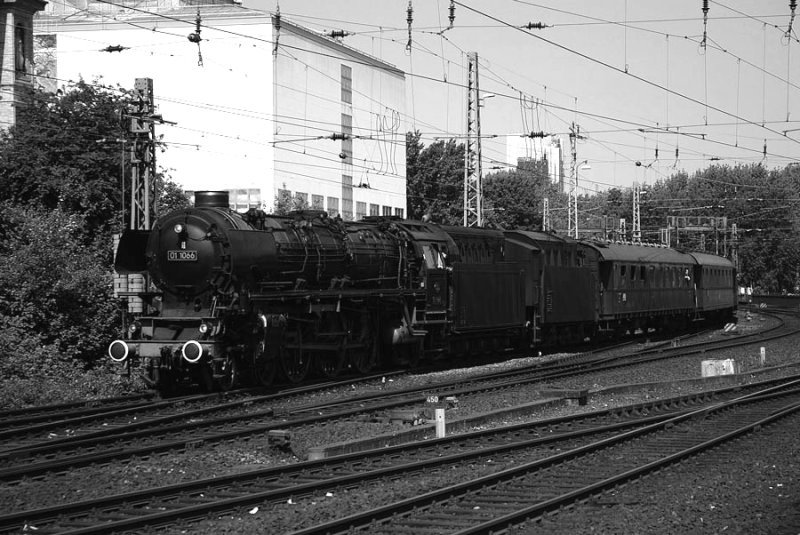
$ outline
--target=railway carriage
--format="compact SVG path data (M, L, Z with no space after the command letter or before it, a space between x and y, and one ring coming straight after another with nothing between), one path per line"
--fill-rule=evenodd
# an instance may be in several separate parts
M699 313L713 321L731 321L738 305L736 275L736 271L731 262L718 256L705 253L691 252L690 255L695 259L694 276L697 287L697 306Z
M597 266L598 281L597 292L599 330L609 332L622 333L639 329L681 328L695 313L694 269L695 261L691 256L673 249L663 247L601 242L585 242L584 246L588 257L592 257Z
M521 264L509 260L506 256L506 240L503 232L498 230L445 226L440 227L449 234L458 248L461 261L452 263L448 274L451 280L450 307L446 340L438 350L462 356L476 355L516 348L523 337L525 318L525 288L524 269Z
M547 232L521 231L506 231L506 255L508 260L519 263L525 270L525 300L527 321L529 326L529 344L549 346L560 343L565 344L583 340L587 336L593 336L597 317L596 301L594 300L596 277L586 259L579 242Z

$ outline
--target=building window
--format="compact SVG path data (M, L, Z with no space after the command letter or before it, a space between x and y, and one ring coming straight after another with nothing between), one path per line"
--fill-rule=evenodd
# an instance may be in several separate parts
M382 209L382 215L385 216L391 216L392 214L392 207L390 206L383 206Z
M345 164L352 164L353 152L353 141L352 137L353 131L353 123L352 116L348 114L341 114L341 125L343 137L341 147L341 152L344 156L341 161Z
M238 212L245 212L251 208L261 208L261 189L237 189L235 190L228 190L230 208Z
M294 204L293 209L296 210L304 210L308 208L308 193L295 192Z
M324 196L320 195L312 194L312 209L317 210L324 210Z
M366 202L362 202L358 201L360 202L356 202L356 219L358 220L362 219L366 216L367 204Z
M352 68L346 65L341 65L341 100L348 104L352 104Z
M380 206L376 204L370 204L370 208L369 215L373 216L377 216L380 215L379 210L380 210Z
M327 200L328 208L328 212L329 216L334 217L339 215L339 199L334 197L328 197Z
M342 215L345 220L353 220L353 197L352 176L346 174L342 176Z
M27 73L28 69L27 68L26 35L26 29L20 25L15 25L15 69L17 73Z
M399 217L402 218L404 217L404 209L402 208L395 208L394 211L394 215Z

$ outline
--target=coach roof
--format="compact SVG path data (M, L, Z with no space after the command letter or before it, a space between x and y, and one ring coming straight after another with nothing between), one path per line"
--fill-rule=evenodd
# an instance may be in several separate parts
M583 244L597 251L603 260L617 262L642 263L677 264L696 264L695 260L691 255L669 248L654 246L624 244L597 242L587 242L583 242Z

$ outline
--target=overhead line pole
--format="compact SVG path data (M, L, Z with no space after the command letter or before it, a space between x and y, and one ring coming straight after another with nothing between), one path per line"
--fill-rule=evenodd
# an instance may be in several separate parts
M483 221L482 214L482 180L481 157L480 106L478 69L478 56L476 52L470 52L468 57L467 107L464 182L464 212L463 223L465 227L476 226L482 226Z
M573 122L571 125L569 134L570 142L571 157L568 198L568 235L576 239L579 238L578 224L577 193L578 186L577 163L577 139L583 139L579 134L580 128Z
M131 201L130 228L134 230L149 230L157 209L155 150L155 130L153 80L149 78L137 78L134 87L137 98L136 110L132 112L129 125L129 131L132 135L132 143L130 155L131 171Z

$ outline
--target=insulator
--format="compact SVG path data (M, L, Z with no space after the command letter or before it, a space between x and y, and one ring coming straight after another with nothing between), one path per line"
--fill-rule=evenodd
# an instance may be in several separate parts
M452 27L454 23L455 17L455 7L454 0L451 0L451 1L449 9L449 19L450 27Z
M413 11L412 0L409 0L407 11L408 36L408 41L406 46L406 50L410 53L412 46L412 35L411 37L413 18Z
M534 23L530 22L524 27L530 30L533 29L544 29L548 27L547 25L541 22Z
M703 5L702 10L705 16L707 14L709 10L709 4L708 0L703 0Z

